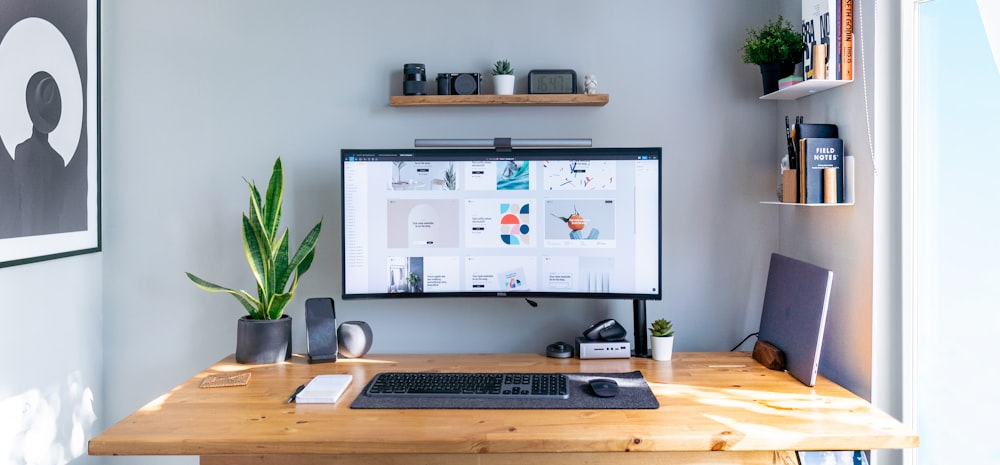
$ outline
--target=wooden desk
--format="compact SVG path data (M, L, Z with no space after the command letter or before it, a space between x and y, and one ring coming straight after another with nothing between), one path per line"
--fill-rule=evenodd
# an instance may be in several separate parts
M537 354L453 355L376 355L311 366L300 356L281 364L246 366L226 358L94 437L88 445L91 455L199 455L203 465L244 464L405 464L486 465L543 463L547 465L713 463L796 464L794 450L849 450L914 448L919 438L899 422L822 376L814 388L806 387L787 374L764 369L745 352L730 353L676 353L672 362L658 362L646 359L589 360L548 358ZM385 371L509 371L624 372L640 369L662 406L656 410L354 410L348 407L374 373ZM297 386L323 373L353 373L355 381L337 404L285 404L287 398ZM252 372L248 386L200 389L198 384L209 374Z

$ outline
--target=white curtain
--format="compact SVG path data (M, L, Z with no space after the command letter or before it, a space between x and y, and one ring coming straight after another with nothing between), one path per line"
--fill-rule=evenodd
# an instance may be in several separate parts
M993 362L1000 319L1000 0L937 0L920 3L917 10L916 72L912 155L914 171L913 222L914 251L914 408L921 445L915 456L919 464L1000 463L1000 441L989 439L990 432L1000 429L1000 401L996 398L1000 372Z

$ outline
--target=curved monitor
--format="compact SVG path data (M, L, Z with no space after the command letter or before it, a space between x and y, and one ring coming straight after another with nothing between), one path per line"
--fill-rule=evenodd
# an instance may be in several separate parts
M661 299L661 148L639 148L491 149L454 149L342 150L343 298L470 297L581 297L615 299Z

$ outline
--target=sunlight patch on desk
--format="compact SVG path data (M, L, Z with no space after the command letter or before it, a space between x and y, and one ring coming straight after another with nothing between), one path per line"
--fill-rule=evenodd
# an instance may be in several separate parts
M139 412L146 412L157 411L161 409L166 402L172 395L173 390L170 392L166 393L151 401L144 406L138 409Z
M740 433L738 434L718 435L717 440L713 445L713 451L729 450L741 442L743 438L757 436L765 434L779 434L783 437L789 439L792 444L809 436L784 427L758 423L741 421L736 419L712 414L706 414L705 417L725 426L727 431L735 431Z
M734 416L743 416L749 413L756 415L767 415L785 422L798 420L811 421L817 411L824 411L824 418L846 425L871 426L871 417L863 412L876 410L859 398L847 398L817 395L813 389L791 393L733 388L719 388L674 384L650 384L655 393L659 396L692 399L697 403L717 407L712 410L718 412L718 407L732 409ZM733 419L725 424L751 425L769 428L764 424L739 422ZM725 419L724 415L716 415L712 418ZM670 405L668 399L665 404Z

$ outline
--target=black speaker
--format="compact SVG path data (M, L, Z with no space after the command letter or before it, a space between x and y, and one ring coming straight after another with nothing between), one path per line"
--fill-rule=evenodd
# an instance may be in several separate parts
M335 362L338 357L338 347L337 328L334 307L334 302L332 298L326 297L322 298L310 298L305 301L308 361L312 363Z

